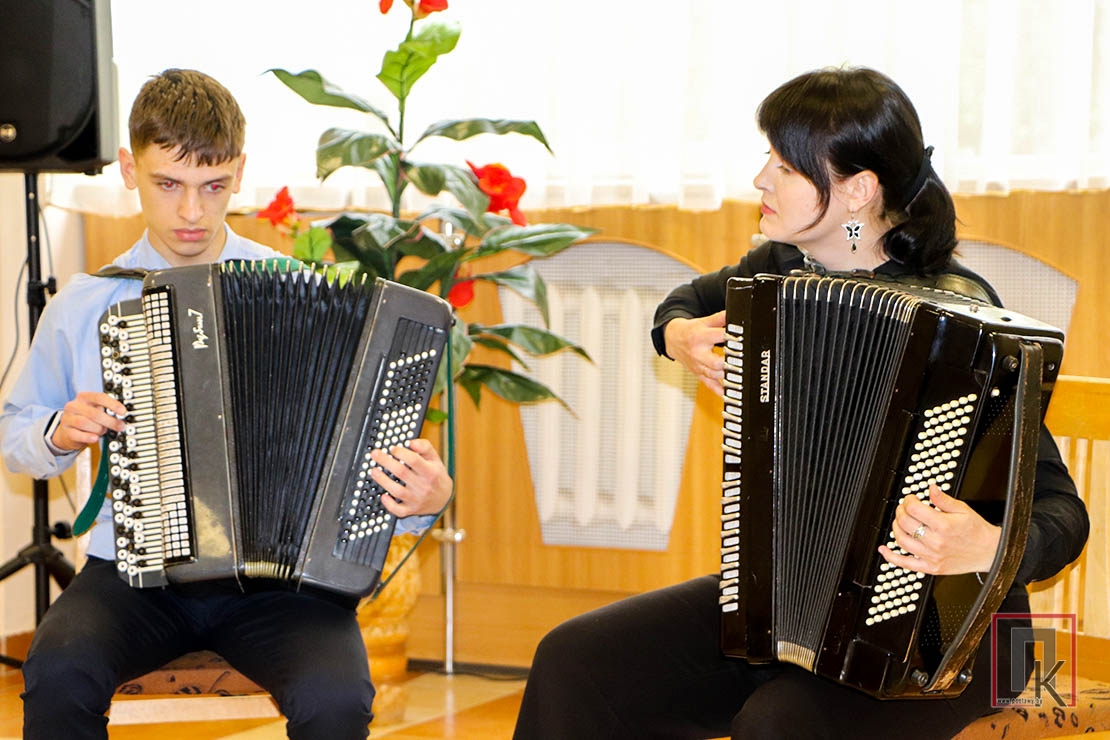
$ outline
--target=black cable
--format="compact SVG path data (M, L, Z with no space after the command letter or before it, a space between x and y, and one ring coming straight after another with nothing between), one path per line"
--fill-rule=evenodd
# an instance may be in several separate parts
M27 267L27 262L25 259L22 264L18 275L14 293L14 309L12 315L14 317L15 333L15 339L11 353L7 362L3 373L0 377L0 389L2 389L13 366L20 344L20 320L19 316L20 304L19 298L20 294L19 288L22 283Z
M44 238L44 242L46 247L47 260L48 264L48 275L53 275L54 270L52 254L52 250L48 226L44 212L42 208L41 201L36 201L37 208L41 227L41 232ZM54 291L47 291L52 295Z
M408 670L412 672L433 673L444 675L468 675L492 681L521 681L527 679L529 672L528 668L479 664L455 663L454 671L448 674L442 661L412 659L408 660Z

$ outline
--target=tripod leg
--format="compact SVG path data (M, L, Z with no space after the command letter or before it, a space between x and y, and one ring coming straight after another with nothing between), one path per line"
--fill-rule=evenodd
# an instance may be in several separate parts
M49 575L57 583L60 588L65 589L73 579L75 572L75 567L67 561L63 553L51 545L46 545L44 552L43 561Z
M17 555L2 565L0 565L0 582L27 566L33 564L34 561L31 556L32 546L26 546Z

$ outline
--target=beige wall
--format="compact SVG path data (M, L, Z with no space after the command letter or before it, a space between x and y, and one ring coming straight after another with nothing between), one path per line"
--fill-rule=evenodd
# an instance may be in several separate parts
M570 551L539 547L527 557L504 558L509 538L528 537L532 520L529 480L515 480L509 470L488 470L488 445L476 444L473 449L460 449L460 526L470 528L473 538L460 548L460 587L524 589L558 587L543 617L521 639L521 653L527 661L530 642L553 620L617 595L668 582L710 569L713 554L699 531L711 529L710 514L690 505L682 508L678 555ZM958 196L957 203L964 233L1006 241L1079 277L1081 284L1064 370L1075 375L1110 375L1110 343L1103 342L1102 316L1110 315L1110 294L1103 287L1109 269L1110 191L1078 193L1015 193L1008 196ZM670 206L576 208L529 213L532 221L566 221L600 228L604 236L639 241L664 248L708 269L736 260L759 225L756 204L731 202L712 212L683 211ZM51 209L48 214L55 255L55 271L60 283L85 264L84 227L88 235L88 262L94 269L128 247L142 231L141 218L80 217ZM20 319L25 321L24 294L13 295L15 279L26 250L23 226L22 177L0 174L0 349L6 356L13 344L12 301L20 300ZM30 480L5 473L0 474L0 561L10 557L31 538ZM25 631L34 627L30 570L0 584L0 636ZM473 433L467 438L489 440L520 425L514 409L491 398L477 414L463 402L461 423ZM427 618L426 647L434 654L438 645L435 597L438 563L434 542L424 545L427 602L418 617ZM268 225L248 216L233 217L233 226L244 235L282 247L280 239ZM713 400L701 394L691 449L715 444L696 436L715 426ZM56 485L52 485L52 519L73 520L72 512ZM512 605L520 595L482 592L462 596L478 598L482 612L494 596ZM480 297L468 312L491 312L489 320L496 320L497 306L487 298ZM513 449L520 434L512 434L504 452L522 463L514 466L527 478L520 452ZM507 499L492 506L483 491L497 491Z

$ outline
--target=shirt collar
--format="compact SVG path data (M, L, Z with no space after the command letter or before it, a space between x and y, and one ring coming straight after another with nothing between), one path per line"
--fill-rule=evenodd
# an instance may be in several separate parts
M128 268L143 268L151 270L164 269L172 267L168 262L153 246L149 238L149 233L147 229L134 247L118 257L114 262L117 266ZM249 242L234 232L225 222L224 225L226 238L224 247L219 257L216 261L219 262L236 259L252 259L253 255L248 248Z

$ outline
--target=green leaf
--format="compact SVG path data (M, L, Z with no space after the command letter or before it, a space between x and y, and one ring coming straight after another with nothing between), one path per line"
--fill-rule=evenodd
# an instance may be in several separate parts
M352 262L361 265L356 254L357 248L353 243L334 241L332 247L333 253L337 262ZM377 271L369 273L370 278L377 277Z
M280 68L273 68L266 71L273 74L284 84L310 103L317 105L350 108L374 115L393 133L388 117L385 113L361 97L347 93L337 86L325 79L315 70L306 70L296 74Z
M386 154L397 151L400 147L391 137L346 129L330 128L320 136L316 152L317 166L317 175L322 181L342 166L357 166L373 168L374 161Z
M406 178L425 194L435 196L447 189L476 220L485 212L489 205L489 197L478 188L471 172L467 169L451 165L406 163L403 165Z
M473 340L468 334L465 323L461 321L456 321L452 324L451 333L451 363L453 367L453 372L457 379L461 371L473 348Z
M452 224L456 230L468 235L482 236L490 227L483 220L472 217L467 211L459 208L437 204L428 207L417 216L416 220L422 222L430 220L436 220Z
M423 24L417 33L405 41L395 50L387 52L384 56L381 70L377 77L401 103L407 98L414 83L433 66L439 56L448 53L454 49L461 31L457 23L429 22Z
M526 226L513 225L491 231L485 235L479 248L477 257L495 253L508 249L512 249L528 255L544 257L553 255L578 241L596 233L596 229L575 226L568 224L535 224Z
M338 273L340 284L344 284L349 281L358 279L360 275L365 274L363 267L359 262L352 260L350 261L339 261L334 263L331 267Z
M481 134L489 134L502 135L510 133L516 133L532 137L542 143L548 151L552 151L538 124L530 120L514 120L475 118L477 119L445 120L431 124L414 144L433 136L438 136L460 141Z
M457 382L468 394L477 408L480 408L481 392L482 383L480 379L466 375L458 378Z
M478 335L472 337L474 344L484 347L488 349L508 355L513 360L522 366L526 369L530 369L529 365L520 353L516 352L512 346L504 340L499 338L495 338Z
M448 418L448 413L437 408L429 408L425 413L425 423L430 424L436 424L441 423Z
M370 225L369 220L353 232L347 245L352 256L363 265L369 275L394 280L395 258L391 251L384 247L382 242L378 242L378 237L381 233L381 229ZM379 214L371 214L372 217Z
M548 330L523 324L505 324L490 326L471 324L469 330L471 334L496 336L523 348L530 354L536 356L544 356L565 350L572 351L588 361L593 362L585 349L569 340Z
M434 219L451 223L460 231L470 236L481 237L491 229L506 226L512 222L509 218L489 213L483 213L475 217L465 210L455 207L436 204L428 207L415 220L422 221Z
M455 378L452 378L452 383L458 377L473 347L473 341L467 334L465 327L460 321L455 321L452 325L450 332L450 346L449 357L445 357L438 369L437 378L433 387L433 395L443 392L447 385L448 364Z
M413 164L405 161L402 166L406 177L413 184L423 193L433 196L437 195L445 189L447 174L443 165L433 164Z
M322 220L314 222L317 226L328 229L333 240L332 248L337 261L352 260L358 260L355 251L357 247L352 237L353 232L365 225L366 217L361 215L353 216L346 214L341 214L329 220Z
M443 236L421 224L414 237L410 237L397 242L397 247L401 254L409 256L414 256L429 260L446 251L452 251Z
M487 273L474 276L476 279L483 280L511 288L525 298L535 303L543 318L545 325L549 324L549 311L546 293L546 285L541 277L530 264L526 263L501 272Z
M406 184L404 180L398 177L398 158L391 156L384 156L376 159L372 162L371 166L378 174L386 189L394 213L398 213L398 206L401 194Z
M407 271L397 277L397 282L425 291L435 283L454 273L457 265L463 255L463 251L449 251L435 256L418 269Z
M480 399L480 390L483 385L497 395L512 403L531 403L549 400L556 400L570 411L570 407L547 386L526 376L502 368L472 363L465 366L458 382L465 388L477 407Z
M293 256L305 262L317 263L322 261L326 253L332 246L333 241L331 234L327 229L317 226L313 226L306 231L300 233L294 238L293 249Z

